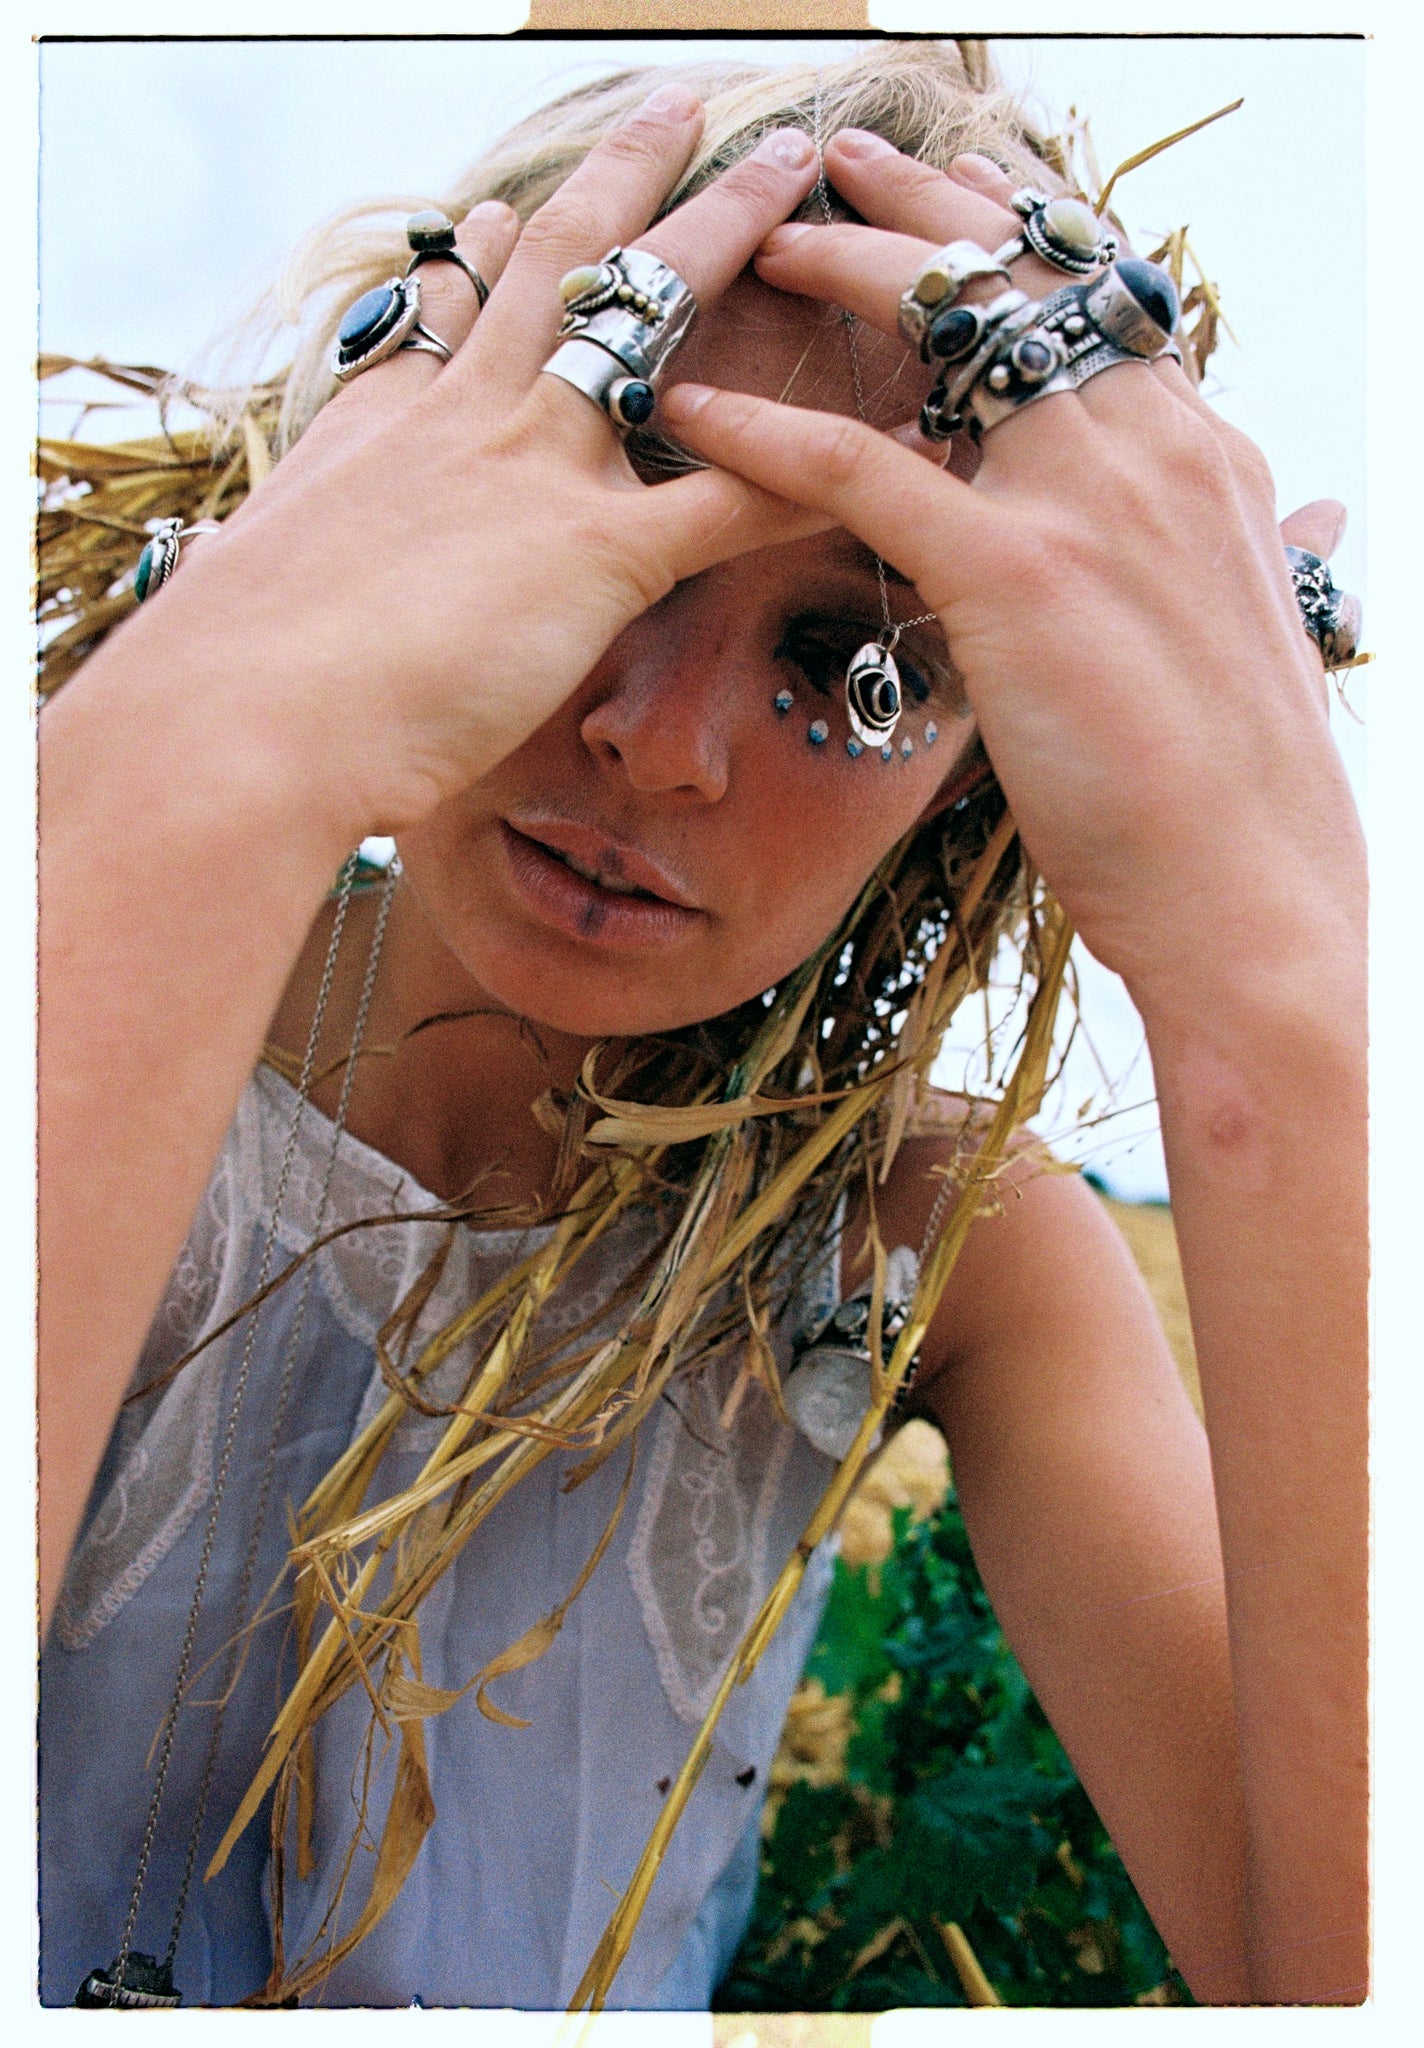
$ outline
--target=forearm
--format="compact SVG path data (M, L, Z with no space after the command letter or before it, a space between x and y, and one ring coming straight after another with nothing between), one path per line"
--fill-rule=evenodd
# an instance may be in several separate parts
M1364 907L1352 818L1341 825L1349 856L1309 903L1263 927L1260 947L1210 988L1140 994L1155 1067L1175 1218L1201 1371L1225 1567L1237 1724L1247 1818L1250 1967L1255 1996L1272 2001L1347 2001L1363 1995L1367 1966L1366 1859L1367 1452ZM1212 949L1183 947L1183 957L1210 962Z
M199 658L185 670L173 631L147 619L103 650L43 715L41 737L40 1112L40 1367L42 1608L47 1616L85 1498L142 1341L287 975L351 835L339 801L304 778L299 736L257 684L246 696Z

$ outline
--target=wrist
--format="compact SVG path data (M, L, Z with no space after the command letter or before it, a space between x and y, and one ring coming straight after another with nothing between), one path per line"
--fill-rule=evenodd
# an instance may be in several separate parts
M54 755L72 753L86 780L74 796L89 814L107 802L130 816L145 783L179 830L185 816L198 834L242 838L252 859L262 847L281 846L284 869L326 876L378 824L368 814L359 779L349 772L313 704L288 673L282 674L222 602L223 590L199 591L190 586L133 616L89 659L43 716ZM180 572L196 580L200 569L196 558Z

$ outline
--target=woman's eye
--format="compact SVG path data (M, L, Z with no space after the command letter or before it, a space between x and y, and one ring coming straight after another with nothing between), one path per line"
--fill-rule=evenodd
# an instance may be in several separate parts
M817 692L823 695L831 695L843 678L849 656L838 647L808 632L791 627L784 634L775 651L775 658L792 662Z
M842 642L793 625L784 634L776 650L776 658L789 660L796 665L819 694L833 695L843 683L848 665L859 648L877 637L872 629L859 630L852 638ZM895 661L906 696L916 704L925 704L931 693L931 683L918 667L907 660L903 650L896 649Z

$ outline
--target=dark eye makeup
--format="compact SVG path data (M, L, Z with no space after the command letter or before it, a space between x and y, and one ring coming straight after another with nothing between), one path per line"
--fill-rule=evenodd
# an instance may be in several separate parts
M860 647L877 638L881 629L876 621L807 613L792 618L784 628L773 658L791 662L819 694L833 698L843 683L848 664ZM926 703L936 682L950 680L947 667L942 675L909 659L902 641L895 649L895 660L906 694L916 704Z

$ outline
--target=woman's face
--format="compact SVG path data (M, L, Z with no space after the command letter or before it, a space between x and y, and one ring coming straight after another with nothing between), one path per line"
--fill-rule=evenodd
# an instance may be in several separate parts
M878 861L933 803L973 734L937 623L907 631L896 650L905 703L888 764L875 749L851 758L843 681L847 661L883 624L874 557L843 529L816 537L738 558L681 584L622 633L561 710L490 775L401 838L402 865L435 933L489 998L553 1029L588 1037L664 1031L723 1012L772 984L814 949L850 905ZM687 377L855 414L848 340L839 318L743 278L694 333L676 366ZM857 332L867 413L876 426L915 417L927 376L907 352L862 328ZM925 607L890 571L891 618L912 619ZM807 737L814 720L829 728L821 745Z

